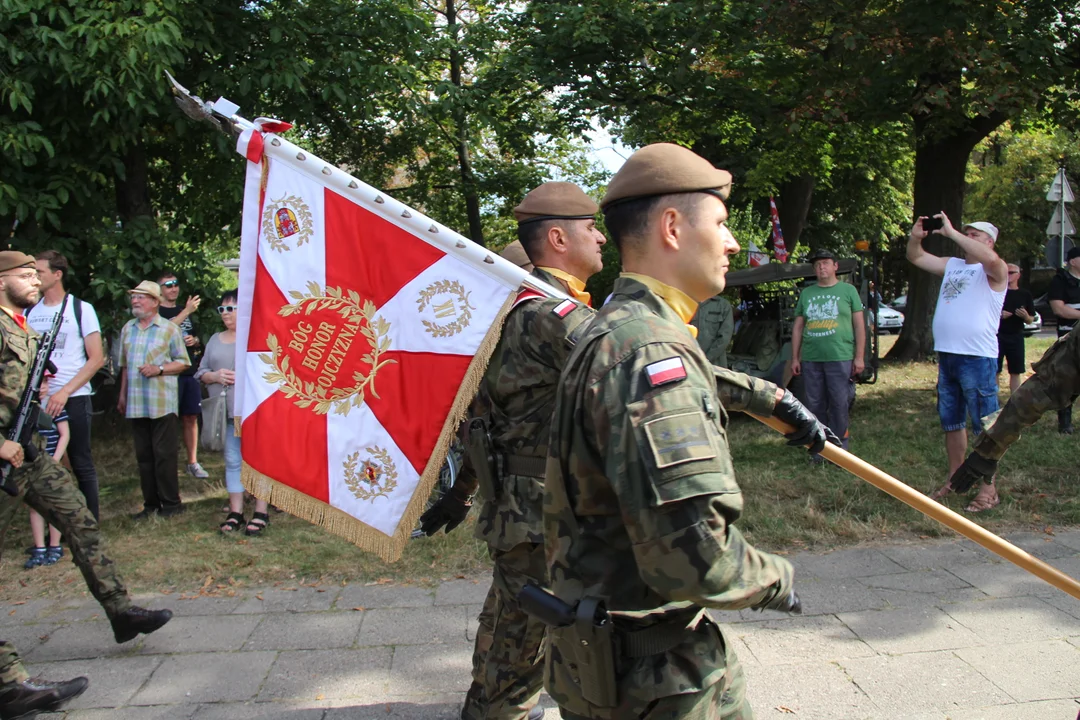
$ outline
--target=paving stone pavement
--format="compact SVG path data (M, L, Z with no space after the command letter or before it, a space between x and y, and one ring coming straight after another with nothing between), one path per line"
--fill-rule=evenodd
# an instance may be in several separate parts
M99 607L88 601L30 601L0 616L0 635L18 643L32 673L54 678L88 675L91 688L65 712L45 717L73 720L428 720L456 718L470 679L472 641L487 578L448 581L433 589L393 585L245 589L234 597L146 596L143 605L174 608L177 617L157 634L116 646ZM1002 561L970 542L958 540L917 544L881 545L791 556L807 613L800 617L745 612L715 612L747 669L749 695L759 719L1080 720L1080 602ZM1055 534L1019 533L1008 539L1074 577L1080 577L1080 529ZM559 716L547 695L542 698L548 720Z

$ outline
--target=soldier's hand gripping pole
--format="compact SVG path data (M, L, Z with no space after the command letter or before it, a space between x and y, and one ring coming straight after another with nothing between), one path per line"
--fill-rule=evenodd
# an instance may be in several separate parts
M931 499L925 495L839 447L828 442L820 453L823 457L917 510L1072 596L1080 600L1080 582L1015 546L993 533ZM791 433L792 428L776 418L766 418L756 415L750 415L760 422L783 434Z

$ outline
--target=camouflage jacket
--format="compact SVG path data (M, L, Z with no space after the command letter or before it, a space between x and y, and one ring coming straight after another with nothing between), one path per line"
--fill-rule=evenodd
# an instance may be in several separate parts
M1034 374L1021 385L976 442L974 451L986 458L998 460L1020 436L1023 430L1032 425L1047 411L1060 409L1069 405L1080 392L1080 333L1075 329L1056 341L1032 367Z
M0 428L6 437L7 431L14 422L18 406L26 387L31 366L38 349L37 343L38 335L31 327L24 332L6 312L0 309Z
M538 298L520 302L506 317L501 336L470 414L487 416L493 447L501 465L507 455L537 458L541 461L547 456L550 422L558 379L572 346L571 334L580 332L595 313L591 308L575 303L568 313L565 300ZM477 519L475 534L493 549L506 551L523 542L542 543L542 510L543 478L503 473L498 478L498 498L485 498ZM562 287L560 280L536 268L531 274L555 287ZM476 485L467 452L463 481Z
M716 388L716 372L675 312L640 282L620 277L611 300L599 312L569 358L558 388L547 466L544 505L545 548L552 592L572 605L585 596L602 598L620 630L633 630L666 621L689 623L704 607L735 609L751 607L790 589L794 571L785 559L754 549L734 525L744 505L734 474L726 434L727 415ZM663 697L707 687L720 680L724 671L702 662L682 645L665 653L636 659L631 672L636 694ZM735 395L750 408L769 410L775 401L775 385L747 382ZM582 697L569 670L552 667L547 677L552 697L574 700Z
M727 350L734 332L734 320L732 306L728 300L718 295L700 304L691 322L699 331L697 340L711 364L722 367L728 367Z

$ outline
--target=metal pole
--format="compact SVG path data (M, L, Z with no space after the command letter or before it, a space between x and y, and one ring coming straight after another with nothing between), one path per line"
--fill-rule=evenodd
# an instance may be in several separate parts
M922 513L957 532L1075 598L1080 599L1080 582L1026 552L912 488L841 448L827 443L821 455L835 464L887 493ZM783 434L791 432L792 428L776 418L765 418L755 415L750 415L756 419Z

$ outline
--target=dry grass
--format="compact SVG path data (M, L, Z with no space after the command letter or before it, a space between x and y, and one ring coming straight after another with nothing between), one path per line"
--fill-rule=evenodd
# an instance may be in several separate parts
M95 418L95 455L102 481L103 528L108 547L132 590L187 594L231 593L241 585L396 581L429 584L447 578L486 570L486 548L472 538L470 522L450 534L411 542L400 562L389 565L301 520L275 513L263 538L223 537L217 531L225 498L222 457L208 454L200 458L212 477L210 482L184 478L181 491L190 511L179 518L136 524L127 517L142 505L130 438L123 421L108 416ZM748 503L741 525L754 542L773 549L835 546L871 540L947 535L951 532L836 467L809 467L804 452L787 448L776 433L749 419L735 417L731 435L736 469ZM852 423L852 452L920 490L926 491L942 483L947 465L935 408L936 365L924 363L885 366L877 385L859 387ZM992 530L1021 527L1035 530L1080 523L1075 438L1058 436L1052 415L1033 428L1002 462L1000 507L975 517ZM45 596L85 596L84 582L68 558L56 566L24 571L22 549L30 544L28 523L21 519L9 530L0 578L0 598L9 601ZM1049 344L1048 339L1028 342L1028 359L1036 359ZM959 511L966 501L954 497L949 505Z

